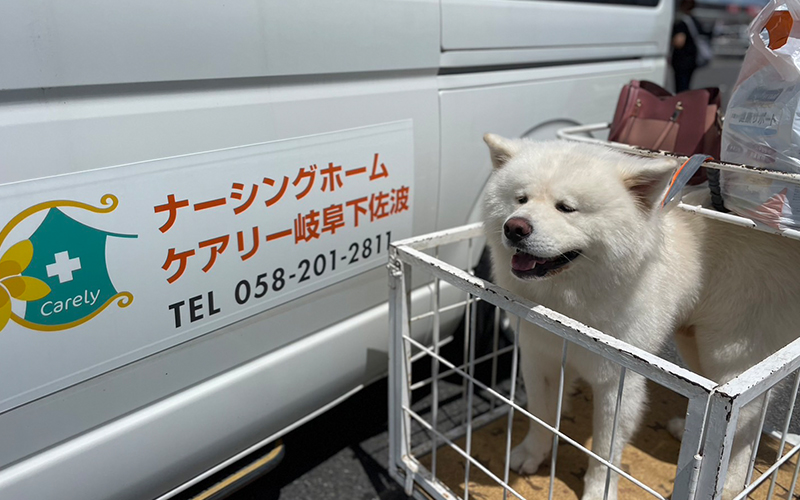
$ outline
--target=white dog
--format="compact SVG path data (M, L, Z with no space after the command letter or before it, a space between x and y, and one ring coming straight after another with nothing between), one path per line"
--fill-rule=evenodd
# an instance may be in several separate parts
M623 154L604 147L576 143L511 140L486 134L494 169L485 194L484 215L496 283L511 291L655 354L673 333L681 355L692 370L722 384L794 339L800 318L800 244L762 232L745 229L676 210L661 210L661 198L678 164L669 158L645 159ZM530 412L554 425L563 342L557 336L524 321L520 337L522 371ZM566 384L580 377L591 385L594 393L593 452L608 458L620 371L618 366L575 346L569 350ZM613 463L619 464L623 447L638 427L646 402L645 379L629 371L626 376ZM527 437L512 451L511 468L527 475L535 472L552 450L552 433L532 422ZM754 431L735 441L724 497L742 489ZM607 469L592 459L585 478L584 499L603 499ZM754 427L756 409L741 412L740 427ZM616 498L617 475L613 473L609 498Z

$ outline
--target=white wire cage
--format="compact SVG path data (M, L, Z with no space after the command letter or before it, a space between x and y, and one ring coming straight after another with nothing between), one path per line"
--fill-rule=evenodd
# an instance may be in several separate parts
M734 498L794 498L798 480L800 443L788 434L800 377L800 340L796 340L725 384L718 384L664 359L518 296L475 275L472 266L465 270L437 258L441 247L463 244L473 253L484 233L479 223L393 243L389 259L390 291L389 474L405 485L407 492L442 500L478 498L490 499L577 498L580 486L567 493L558 468L571 468L576 454L605 465L607 486L612 473L621 477L619 498L721 499L739 417L744 408L759 407L758 429L763 428L768 405L762 403L778 384L790 378L791 400L778 432L765 439L756 431L745 486ZM601 450L595 450L567 428L563 411L568 395L565 386L565 369L570 348L583 348L616 364L620 370L614 425L615 433L626 373L633 371L686 403L684 431L666 481L609 461L618 450ZM556 421L549 424L529 411L519 386L518 331L521 321L531 322L560 338L563 346ZM510 470L510 457L515 426L520 419L548 430L554 438L548 471L543 465L534 484ZM464 309L463 349L455 356L444 356L441 349L454 340L441 331L440 315L459 307ZM430 307L422 311L412 311L410 289L412 271L430 277L433 291ZM781 233L743 218L682 204L681 208L702 216L719 218L742 226ZM448 285L462 291L464 299L458 304L439 304L439 290ZM424 340L411 334L413 322L432 319L432 338ZM503 321L518 323L507 341L500 332ZM489 334L478 332L477 323L490 323ZM490 376L478 377L476 371L489 364ZM503 358L510 367L503 375L497 370ZM486 446L494 447L497 457L487 459ZM581 135L597 125L570 129ZM488 353L475 347L480 343L489 344ZM493 312L478 311L481 305L494 307ZM781 235L798 238L790 229ZM640 150L638 154L665 154ZM484 429L492 428L488 441Z

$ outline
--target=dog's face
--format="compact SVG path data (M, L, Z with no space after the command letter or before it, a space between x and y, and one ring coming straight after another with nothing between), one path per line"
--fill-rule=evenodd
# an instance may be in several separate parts
M488 133L485 139L490 148L494 170L488 185L484 202L484 214L487 232L494 255L496 273L506 270L519 280L547 279L560 274L568 274L584 266L606 266L611 263L615 268L636 266L636 262L652 243L654 218L664 190L677 163L669 159L643 159L619 153L604 147L560 141L538 142L505 139Z

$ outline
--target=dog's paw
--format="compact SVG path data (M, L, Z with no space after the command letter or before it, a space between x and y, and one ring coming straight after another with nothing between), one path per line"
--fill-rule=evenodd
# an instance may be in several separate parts
M721 500L732 500L737 497L743 488L729 488L725 487L721 496Z
M520 444L511 451L510 462L510 469L522 475L529 475L533 474L538 470L540 466L550 454L549 447L543 447L530 442L533 441L527 438Z
M597 462L593 462L589 467L584 478L585 487L581 500L603 500L607 498L607 500L617 500L617 485L618 479L617 475L612 473L610 480L607 497L605 492L606 488L606 484L607 468L599 465Z
M746 481L746 475L747 467L738 462L738 465L734 459L728 469L728 475L726 478L721 497L721 500L731 500L737 497L745 487ZM750 453L747 453L748 458Z
M673 417L667 424L667 429L672 436L681 442L685 431L685 418L677 417Z
M617 500L617 493L616 488L610 488L607 497L605 495L605 487L600 491L586 491L581 498L581 500Z

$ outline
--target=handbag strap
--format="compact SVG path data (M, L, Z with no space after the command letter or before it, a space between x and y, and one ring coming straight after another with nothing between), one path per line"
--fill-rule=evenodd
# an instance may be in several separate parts
M652 94L657 97L668 97L673 95L672 93L655 83L650 81L643 80L639 82L639 88Z
M623 129L627 128L628 119L634 112L638 95L641 90L639 86L640 82L637 80L631 80L627 85L623 86L619 96L611 125L609 136L610 141L626 133Z
M663 143L665 139L675 123L673 120L667 122L664 128L655 142L652 149L660 150Z
M700 35L696 24L694 20L691 16L681 13L679 19L685 23L689 32L694 40L697 41Z

